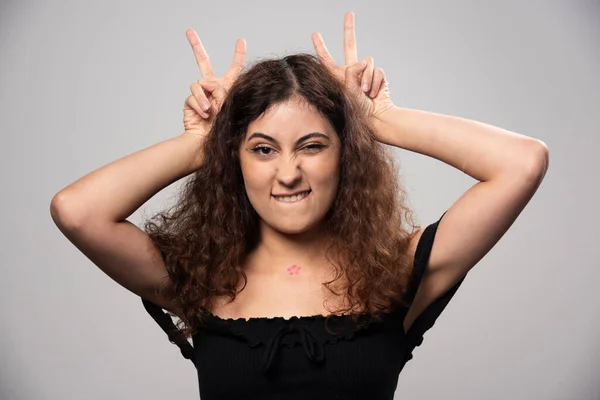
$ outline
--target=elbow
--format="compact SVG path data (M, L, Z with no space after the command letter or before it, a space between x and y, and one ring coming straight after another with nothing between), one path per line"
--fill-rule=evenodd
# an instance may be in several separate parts
M61 191L54 195L50 203L50 214L52 219L56 225L62 231L75 229L81 222L81 218L78 217L73 207L73 203L67 194Z
M549 166L549 148L543 141L536 139L528 139L526 155L524 165L525 175L529 180L537 182L539 184L544 178Z

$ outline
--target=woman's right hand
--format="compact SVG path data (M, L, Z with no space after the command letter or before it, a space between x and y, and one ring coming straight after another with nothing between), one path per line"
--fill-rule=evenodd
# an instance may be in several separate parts
M215 115L220 109L227 92L244 67L246 52L246 43L244 39L237 39L234 56L231 66L223 76L217 77L213 70L208 56L195 30L188 29L185 34L193 50L202 78L191 84L190 89L192 93L185 101L183 112L183 120L185 130L184 134L205 135L209 131Z

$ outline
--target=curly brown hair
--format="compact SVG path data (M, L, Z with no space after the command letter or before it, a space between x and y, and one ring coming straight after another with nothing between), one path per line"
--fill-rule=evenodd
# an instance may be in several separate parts
M324 284L332 293L338 294L329 287L342 276L348 281L344 286L348 307L338 310L345 313L358 307L374 317L402 304L412 268L412 258L408 253L410 237L416 229L411 211L405 204L406 193L398 181L397 167L392 156L376 138L366 114L343 86L315 56L301 53L278 58L258 61L237 78L228 92L203 145L204 163L185 182L176 205L145 222L144 229L162 253L170 280L159 290L181 317L179 328L186 337L194 336L217 297L227 295L234 301L240 279L248 280L243 268L245 256L259 244L259 216L250 203L245 190L239 159L239 146L245 135L249 124L271 107L294 98L302 99L312 105L331 123L339 137L341 146L339 189L332 206L325 216L325 226L332 239L327 244L327 260L335 266L336 278ZM359 314L350 314L357 321Z

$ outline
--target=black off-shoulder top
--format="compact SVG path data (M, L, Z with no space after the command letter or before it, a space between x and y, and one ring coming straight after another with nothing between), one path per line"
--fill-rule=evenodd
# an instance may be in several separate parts
M404 332L403 324L408 308L400 307L375 319L365 314L365 324L359 328L348 315L333 315L325 327L326 316L296 316L288 319L261 317L247 319L224 319L207 312L207 324L192 339L192 344L182 337L168 314L152 303L142 300L146 309L167 334L170 341L179 347L183 356L193 362L197 372L201 400L232 399L352 399L393 400L399 375L405 365L413 356L412 351L423 343L423 334L431 328L464 280L463 278L425 309L414 321L408 332ZM415 253L414 266L406 298L409 304L413 302L429 258L440 219L436 222L427 226L420 239Z

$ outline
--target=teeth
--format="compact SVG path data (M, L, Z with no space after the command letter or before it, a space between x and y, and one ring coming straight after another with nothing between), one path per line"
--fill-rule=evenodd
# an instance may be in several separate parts
M276 200L288 203L295 202L305 197L309 194L310 191L308 191L298 195L282 197L279 197L273 196Z

